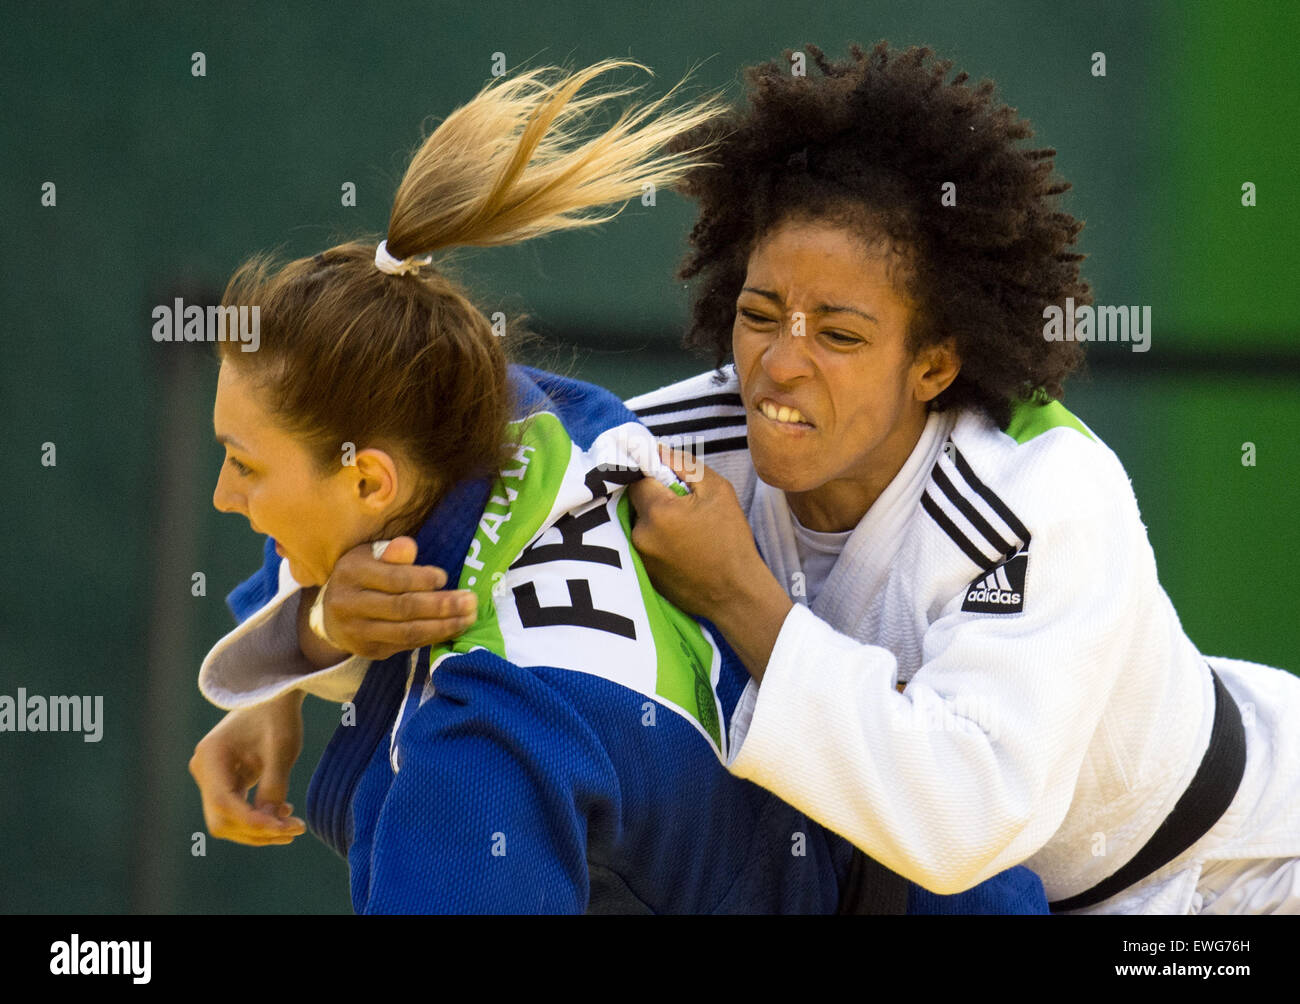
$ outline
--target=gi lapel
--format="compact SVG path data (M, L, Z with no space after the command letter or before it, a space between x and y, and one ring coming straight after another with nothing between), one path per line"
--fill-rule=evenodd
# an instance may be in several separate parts
M904 465L857 525L811 609L833 627L863 643L873 643L878 632L868 615L871 599L884 585L888 571L899 548L908 522L918 507L925 484L955 421L953 412L932 412L917 443Z
M841 632L867 644L873 642L876 632L867 615L870 598L882 587L909 520L914 513L931 470L955 421L952 413L931 413L917 444L902 469L859 522L810 610ZM794 581L793 575L801 570L796 547L792 518L784 493L758 479L749 517L761 554L772 573L789 592ZM795 595L796 601L808 602Z
M791 514L783 491L773 488L758 477L755 482L753 499L749 513L749 520L761 555L770 571L788 593L792 593L795 573L801 572L795 541ZM791 595L795 601L807 603L806 596Z

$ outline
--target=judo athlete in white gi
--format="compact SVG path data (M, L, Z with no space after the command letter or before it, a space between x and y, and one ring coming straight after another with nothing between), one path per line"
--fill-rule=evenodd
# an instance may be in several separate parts
M751 108L686 190L702 204L682 278L698 277L691 342L734 364L628 402L660 437L702 437L708 469L683 498L648 480L629 487L639 517L632 537L657 587L678 605L714 623L742 657L752 678L734 719L729 769L769 789L892 870L938 893L956 892L1022 862L1040 875L1054 911L1105 913L1300 913L1300 679L1280 669L1201 655L1164 593L1129 479L1115 454L1060 403L1061 383L1077 362L1043 334L1044 306L1088 294L1069 246L1082 225L1049 207L1064 186L1041 169L1054 151L1021 151L1012 142L1030 133L1006 108L972 96L914 50L892 58L884 45L836 66L809 48L823 76L792 79L779 62L752 72Z
M904 876L939 892L957 891L1019 862L1037 871L1057 909L1124 868L1170 816L1207 760L1218 712L1221 737L1236 731L1244 744L1244 774L1225 811L1205 834L1163 866L1078 911L1098 913L1294 912L1300 909L1300 782L1300 679L1274 668L1200 654L1183 631L1163 589L1127 477L1114 454L1058 403L1020 406L1005 431L977 413L931 413L908 460L853 530L823 535L802 528L782 492L761 481L742 439L763 421L730 372L720 388L708 373L628 402L651 427L689 422L705 429L708 462L731 483L775 582L801 583L763 672L742 697L733 729L730 770L769 789ZM647 489L634 485L641 534L660 509L641 509ZM691 528L678 520L664 526L688 553ZM647 561L660 588L686 572L684 564L658 575ZM717 552L701 552L716 585ZM1211 666L1232 702L1217 700ZM713 512L698 537L717 538ZM1223 795L1213 776L1196 791ZM695 486L697 497L720 489L708 480ZM652 547L640 534L635 541L644 556ZM726 615L700 610L721 625Z

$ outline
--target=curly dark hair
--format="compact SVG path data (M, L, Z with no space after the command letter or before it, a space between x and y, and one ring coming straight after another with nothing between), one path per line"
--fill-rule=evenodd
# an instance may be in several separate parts
M965 72L944 83L953 64L921 46L893 52L881 41L869 55L853 44L849 61L831 63L813 44L805 47L822 76L791 74L792 55L745 69L750 108L736 109L719 123L701 127L716 144L708 166L689 172L679 190L700 202L700 213L678 278L696 279L687 347L711 351L720 371L730 354L735 305L754 243L771 229L794 218L848 225L872 243L885 240L908 263L900 284L918 307L907 337L910 353L952 337L963 366L953 383L929 405L932 409L978 407L1005 428L1015 401L1062 397L1062 380L1084 360L1080 343L1044 339L1043 310L1047 304L1091 303L1091 288L1078 275L1083 255L1069 251L1084 223L1056 209L1055 197L1071 186L1053 173L1054 149L1020 149L1016 142L1034 135L1029 123L995 99L992 80L968 87ZM941 204L942 185L956 184L956 205Z

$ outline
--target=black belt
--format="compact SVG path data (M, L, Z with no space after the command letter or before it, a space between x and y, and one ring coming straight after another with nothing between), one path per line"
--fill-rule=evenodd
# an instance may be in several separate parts
M1106 900L1153 873L1176 858L1210 830L1228 809L1240 785L1246 765L1245 733L1239 708L1211 666L1214 687L1215 711L1210 741L1195 776L1168 816L1134 858L1112 875L1086 891L1049 905L1054 912L1081 909Z

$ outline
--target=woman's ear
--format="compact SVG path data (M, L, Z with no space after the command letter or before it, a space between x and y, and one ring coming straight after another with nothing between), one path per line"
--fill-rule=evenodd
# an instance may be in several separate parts
M934 399L950 385L960 371L961 362L956 350L955 341L950 338L940 343L923 348L919 351L913 364L913 370L917 400L924 403Z
M358 501L362 508L374 515L380 515L395 507L399 500L402 486L396 462L388 452L374 448L366 448L355 455L355 484Z

